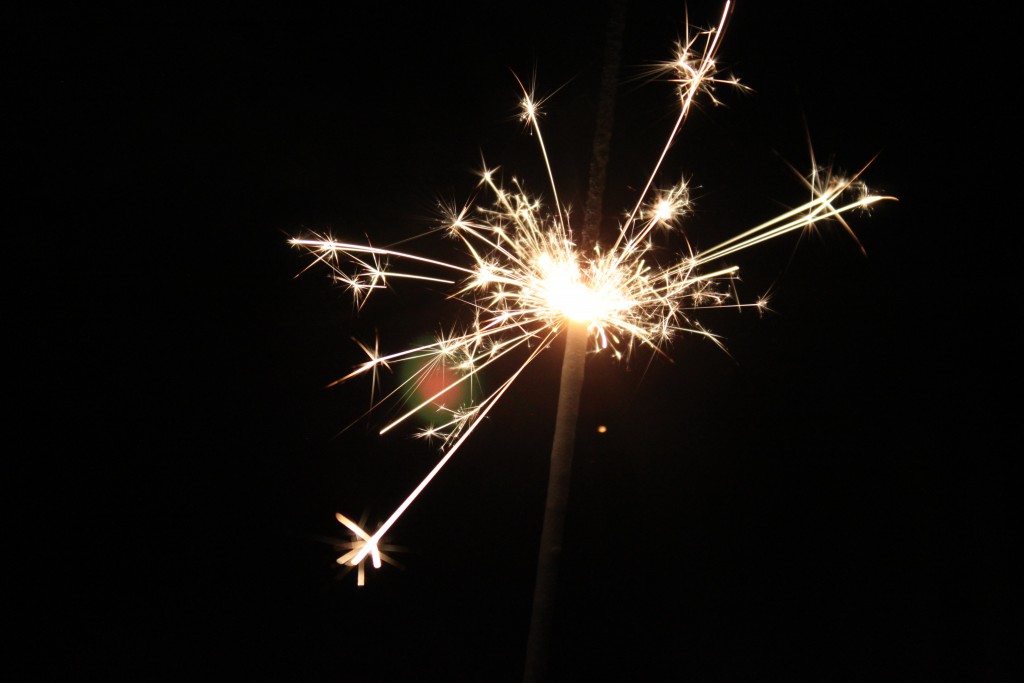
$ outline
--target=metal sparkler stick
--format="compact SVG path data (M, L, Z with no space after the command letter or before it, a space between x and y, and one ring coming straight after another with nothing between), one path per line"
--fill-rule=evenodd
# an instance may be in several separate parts
M524 673L524 683L532 683L544 680L550 645L564 530L581 393L584 379L586 347L589 330L585 324L571 323L568 330L563 360L558 407L550 461L547 494L539 550ZM598 244L599 237L615 102L626 8L626 0L618 0L612 4L605 47L605 63L602 71L583 231L584 247Z

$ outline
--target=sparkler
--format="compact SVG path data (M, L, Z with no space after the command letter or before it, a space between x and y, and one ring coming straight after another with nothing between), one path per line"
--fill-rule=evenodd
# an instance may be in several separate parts
M584 337L588 352L608 352L621 359L645 348L659 353L680 334L695 334L721 346L720 339L694 319L696 311L712 308L765 307L765 300L743 303L734 295L738 266L724 264L722 259L772 239L805 230L833 218L852 234L844 215L890 198L870 193L858 174L843 178L815 165L805 182L810 199L705 251L695 251L688 245L664 266L655 245L662 234L676 232L691 203L685 180L669 188L655 185L670 148L699 97L718 104L717 89L745 87L734 77L721 74L716 61L731 7L727 2L716 27L687 34L677 45L674 59L658 67L677 88L680 112L633 208L626 215L611 246L584 243L558 193L539 120L540 102L523 83L520 116L536 137L549 181L550 207L515 178L505 185L496 166L483 165L479 183L493 198L491 205L454 207L445 210L445 230L461 243L468 259L462 264L438 260L395 249L339 240L323 235L292 239L290 244L306 249L315 263L328 267L362 309L372 294L407 280L446 285L470 315L466 327L412 348L382 354L377 345L359 344L368 359L335 384L362 375L371 375L371 410L395 401L406 409L379 431L383 435L429 409L437 421L414 432L415 436L440 442L438 462L372 535L339 512L338 519L354 534L351 546L336 562L360 567L360 582L366 559L380 567L382 539L462 446L529 365L563 332ZM515 369L494 390L473 400L454 404L448 398L457 390L472 396L478 374L513 353L520 359ZM381 397L378 371L402 364L412 367L405 380Z

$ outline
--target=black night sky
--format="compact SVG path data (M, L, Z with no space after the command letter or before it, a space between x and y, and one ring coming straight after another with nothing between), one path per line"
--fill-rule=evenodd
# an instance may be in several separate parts
M338 571L334 541L349 539L333 513L380 523L435 462L433 452L406 432L377 436L383 415L351 424L369 405L367 381L325 388L363 358L352 337L399 349L459 319L442 287L412 285L375 295L357 316L348 296L316 269L286 239L316 230L386 246L438 226L438 204L473 198L481 155L540 193L547 189L535 140L516 119L517 73L549 95L543 129L562 198L579 207L584 201L608 3L527 3L461 8L393 5L313 11L246 7L204 15L179 9L53 11L24 19L15 52L27 168L41 179L27 194L26 231L61 238L59 290L43 309L47 330L58 319L62 420L42 437L63 444L41 478L48 493L31 544L51 560L25 632L46 645L46 663L70 674L92 669L109 679L258 677L308 681L515 681L521 679L561 360L558 344L542 355L388 536L402 565L370 572L364 588ZM588 360L560 582L552 680L994 680L1006 675L1008 488L1000 455L982 436L984 333L971 331L971 247L993 227L963 223L948 169L968 167L969 146L937 131L953 130L944 88L953 75L918 68L937 43L912 16L886 15L887 2L845 3L810 14L803 4L739 2L719 56L753 92L717 91L725 106L696 110L666 162L664 179L690 178L697 205L684 230L696 249L713 244L801 202L806 193L786 162L806 171L808 132L820 160L854 172L879 154L864 176L870 186L901 198L850 220L868 256L840 229L774 242L737 255L745 299L772 293L770 314L706 311L698 319L722 337L729 353L695 337L681 337L665 357ZM683 2L629 2L605 204L606 230L631 206L675 119L672 86L642 78L644 66L667 58L686 21ZM458 243L432 235L404 247L441 258L457 253ZM708 26L721 12L718 3L690 2L690 22ZM35 245L33 279L47 279L47 248Z

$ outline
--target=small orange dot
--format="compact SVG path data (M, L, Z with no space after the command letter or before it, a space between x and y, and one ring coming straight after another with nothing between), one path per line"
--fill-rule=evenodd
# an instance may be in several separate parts
M597 428L597 432L602 434L607 432L607 427L604 425L599 425Z

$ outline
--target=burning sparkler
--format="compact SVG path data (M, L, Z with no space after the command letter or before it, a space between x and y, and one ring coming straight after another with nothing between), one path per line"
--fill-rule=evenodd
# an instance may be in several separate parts
M450 208L446 216L447 234L461 242L469 259L461 265L397 250L317 236L290 240L333 271L335 279L349 290L361 309L375 291L389 288L402 280L418 280L452 287L451 297L464 304L472 319L464 329L437 337L433 342L390 353L359 343L368 358L338 383L366 373L372 377L372 392L379 389L378 370L405 363L413 368L399 385L381 398L372 393L371 410L389 401L403 402L406 411L380 429L383 435L428 408L439 418L414 435L439 441L441 456L436 465L372 535L340 513L337 518L355 535L350 549L336 561L362 568L368 557L379 568L381 539L457 452L531 362L567 329L584 330L588 350L625 357L642 348L660 351L681 333L697 334L720 345L718 338L693 318L694 312L706 308L765 306L764 301L741 303L733 295L738 266L721 264L726 257L766 241L834 219L852 233L843 215L890 198L870 193L857 174L845 179L815 167L806 182L811 194L807 202L702 252L688 247L665 266L655 256L655 234L676 228L691 204L686 182L662 189L654 185L667 155L698 96L717 102L716 90L723 87L744 88L735 78L720 73L716 60L731 7L728 2L716 27L694 33L678 43L674 59L660 66L677 88L680 111L650 175L612 245L584 244L558 194L538 118L540 105L530 90L522 86L521 116L537 138L550 185L550 208L516 179L504 185L496 167L483 165L479 183L493 196L493 205ZM514 354L522 358L516 369L491 392L464 404L449 400L455 390L468 397L476 376L500 359Z

